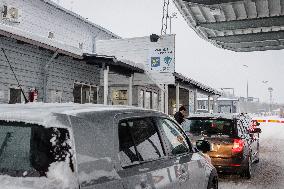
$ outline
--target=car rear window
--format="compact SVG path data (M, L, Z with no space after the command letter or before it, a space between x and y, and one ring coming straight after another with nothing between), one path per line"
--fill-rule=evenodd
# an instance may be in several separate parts
M45 127L33 124L26 124L22 122L10 122L0 121L0 174L8 175L16 177L22 177L20 176L30 177L34 177L45 176L51 163L59 161L64 161L68 156L69 151L70 147L67 141L70 138L68 130L63 128L45 128Z
M197 118L190 118L182 125L184 130L194 135L208 135L206 136L215 135L226 135L231 136L236 134L234 130L234 124L233 120L225 119Z

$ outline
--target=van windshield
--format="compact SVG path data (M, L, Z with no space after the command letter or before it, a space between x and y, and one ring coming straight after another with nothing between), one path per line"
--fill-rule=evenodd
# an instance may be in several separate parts
M0 174L5 175L9 175L15 177L36 177L45 176L51 163L58 161L65 161L67 157L71 158L69 154L70 148L67 141L70 137L67 129L61 128L46 128L38 125L32 124L26 124L22 122L10 122L0 121Z
M190 118L185 121L182 126L185 131L190 133L194 135L208 135L206 136L215 135L226 135L231 136L235 134L234 131L234 123L232 120L224 119L220 119L200 118Z

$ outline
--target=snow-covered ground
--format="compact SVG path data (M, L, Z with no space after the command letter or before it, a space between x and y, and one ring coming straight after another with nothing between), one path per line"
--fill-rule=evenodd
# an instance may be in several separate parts
M284 123L262 123L261 126L262 132L260 136L260 162L253 165L253 176L250 180L239 178L241 177L230 175L232 176L221 176L219 188L222 189L284 189L284 136Z

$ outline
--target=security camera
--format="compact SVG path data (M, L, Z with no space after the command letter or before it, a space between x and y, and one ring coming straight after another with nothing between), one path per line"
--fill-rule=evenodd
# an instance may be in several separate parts
M156 34L151 34L150 37L150 41L153 42L157 42L160 37Z

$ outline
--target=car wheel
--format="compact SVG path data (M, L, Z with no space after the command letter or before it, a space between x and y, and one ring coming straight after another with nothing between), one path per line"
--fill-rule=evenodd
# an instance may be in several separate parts
M252 175L252 165L251 158L249 155L248 160L246 166L243 171L241 175L241 177L245 178L250 179Z
M218 176L210 176L208 183L207 189L218 189Z

